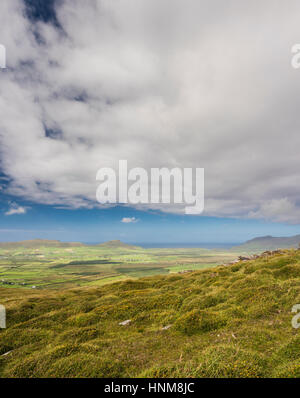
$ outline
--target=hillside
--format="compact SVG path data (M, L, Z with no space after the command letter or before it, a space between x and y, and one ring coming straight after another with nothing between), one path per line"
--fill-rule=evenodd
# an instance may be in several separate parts
M110 241L109 241L95 245L97 246L109 248L119 248L132 249L136 249L140 248L140 247L132 245L127 244L119 240L112 240Z
M29 240L10 242L0 242L0 248L5 249L15 249L20 247L26 248L55 247L59 248L78 247L86 247L90 246L80 242L62 242L58 240L35 239L33 240ZM113 240L106 242L97 244L91 246L97 246L109 248L118 248L131 249L140 248L137 246L135 246L124 243L119 240Z
M162 275L115 283L97 288L85 288L66 290L60 292L11 289L0 288L0 302L7 307L7 329L0 329L0 376L5 377L151 377L300 377L300 339L299 330L292 327L292 306L300 302L300 251L291 250L247 261L184 274Z
M233 247L233 250L237 251L238 250L248 252L246 251L253 252L261 252L267 250L273 250L285 248L298 248L300 241L300 235L289 237L275 237L269 236L259 237L252 239L248 241L243 244Z
M33 239L35 240L30 240L11 242L0 242L0 248L5 249L12 249L21 247L28 248L52 247L80 247L85 245L79 242L62 242L58 240Z

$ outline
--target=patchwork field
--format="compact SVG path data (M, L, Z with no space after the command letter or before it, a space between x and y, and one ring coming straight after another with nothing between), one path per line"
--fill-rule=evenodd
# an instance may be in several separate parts
M228 262L236 258L236 253L213 250L192 248L186 249L146 249L123 245L119 246L109 246L55 247L44 246L36 248L21 247L15 248L0 248L0 287L46 289L53 289L70 288L82 286L98 286L117 281L154 275L180 272L186 270L198 270Z

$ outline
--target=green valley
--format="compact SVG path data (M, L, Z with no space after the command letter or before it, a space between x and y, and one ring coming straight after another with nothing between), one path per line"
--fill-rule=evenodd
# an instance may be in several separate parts
M237 253L224 251L193 248L185 249L144 249L140 247L128 245L118 241L112 241L102 244L89 246L78 243L64 243L57 241L34 241L3 243L0 247L0 287L8 287L45 289L55 289L70 288L82 286L98 286L115 281L160 274L166 274L201 269L214 266L231 261L237 257Z

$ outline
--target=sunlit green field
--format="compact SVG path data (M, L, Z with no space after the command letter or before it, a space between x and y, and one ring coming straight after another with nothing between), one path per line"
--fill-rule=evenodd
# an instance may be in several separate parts
M96 246L64 248L51 247L0 249L0 286L6 287L38 289L49 288L57 289L64 288L72 288L78 286L98 286L116 281L162 274L176 273L186 270L198 270L228 262L236 258L236 253L196 248L182 249L155 249L106 247Z

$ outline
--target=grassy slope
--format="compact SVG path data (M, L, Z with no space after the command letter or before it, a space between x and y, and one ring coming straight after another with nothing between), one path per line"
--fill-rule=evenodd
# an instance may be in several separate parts
M156 276L130 281L120 282L98 288L84 288L59 292L47 291L29 291L17 289L0 289L0 302L8 308L8 328L0 331L0 355L12 351L4 356L0 356L0 376L5 377L112 377L137 376L168 377L261 377L265 376L300 377L300 331L291 327L291 307L300 301L300 252L288 251L283 255L263 258L226 267L222 266L180 275ZM129 326L120 326L119 322L128 319L133 320ZM167 330L161 330L165 325L173 325Z

